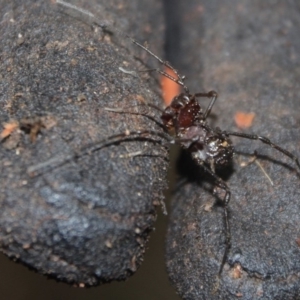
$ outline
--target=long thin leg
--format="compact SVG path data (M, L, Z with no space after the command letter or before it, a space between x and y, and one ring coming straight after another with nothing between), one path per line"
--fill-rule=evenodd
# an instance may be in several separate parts
M157 110L161 113L164 113L164 109L163 109L158 106L154 104L145 102L144 101L142 102L143 104L134 105L126 106L126 108L128 108L140 106L144 106L153 108ZM121 109L117 108L119 109L111 108L104 108L105 110L110 111L121 112ZM139 112L135 113L138 114L138 113Z
M256 135L254 134L250 134L235 132L230 132L224 131L222 132L226 135L236 136L248 139L254 140L258 140L270 146L275 149L294 160L298 168L300 169L300 164L298 158L294 155L288 151L282 148L265 137Z
M189 93L189 91L187 87L184 83L185 76L180 76L177 70L173 67L172 67L168 61L164 61L162 60L148 49L134 40L132 38L132 42L135 41L134 44L135 44L142 48L157 59L159 60L159 62L166 66L168 68L172 70L178 78L176 78L168 73L164 71L157 68L151 69L149 69L145 71L138 71L141 72L150 72L154 71L164 76L178 84L183 87L184 91L187 93Z
M196 92L195 97L204 97L211 98L210 102L203 116L203 118L204 122L209 115L216 100L218 96L218 95L215 91L211 91L207 93L197 93Z
M104 110L116 113L124 114L139 115L144 116L156 123L156 124L164 130L167 131L167 129L165 125L161 122L156 119L155 117L147 113L149 112L137 112L124 110L121 108L113 108L105 107ZM163 111L158 107L154 105L146 104L143 107L149 108L150 107L158 109L161 111ZM136 105L134 106L129 106L125 108L127 109L133 107L137 107Z
M225 195L223 199L224 222L225 224L225 249L221 263L218 274L218 276L220 276L228 256L229 251L231 247L231 233L228 214L228 207L231 196L231 192L229 188L225 182L219 177L215 174L215 172L205 165L203 161L198 159L195 159L197 163L198 164L215 179L216 185L225 191Z
M84 147L78 150L73 151L73 153L67 154L60 154L53 157L45 161L29 167L27 169L27 173L31 176L37 176L43 173L43 170L48 169L52 170L70 161L81 157L85 155L88 155L103 148L114 144L118 142L124 142L129 140L133 140L139 138L148 138L144 135L151 135L156 137L160 137L166 140L170 143L175 143L174 139L168 134L157 131L150 130L138 131L128 131L114 135L112 135L100 141Z
M188 93L188 89L184 82L185 77L184 76L180 76L177 70L167 61L163 60L155 54L149 49L138 42L130 36L128 34L124 33L119 30L115 28L114 27L114 31L118 32L121 36L124 36L130 40L131 42L144 50L148 53L163 65L168 68L172 70L176 75L179 78L176 78L163 71L159 69L153 69L162 75L177 83L183 87L186 93ZM56 3L66 7L74 10L82 14L87 16L92 19L95 24L104 30L108 30L106 29L114 26L110 25L104 24L98 21L96 17L96 16L90 12L77 6L62 0L56 0Z

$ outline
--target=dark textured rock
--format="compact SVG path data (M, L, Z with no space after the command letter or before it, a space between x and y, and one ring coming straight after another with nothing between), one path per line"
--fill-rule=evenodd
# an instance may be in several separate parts
M174 197L167 241L167 264L170 277L178 292L185 299L299 299L300 249L299 245L300 227L300 180L294 163L289 158L261 143L233 137L236 151L252 155L255 149L259 153L258 160L274 182L273 187L255 162L243 168L240 161L247 161L250 157L237 154L231 167L219 174L225 179L232 191L230 206L230 222L232 234L232 246L220 280L217 277L225 245L223 210L221 206L215 205L209 211L209 205L216 201L212 193L214 185L212 180L198 168L180 164L180 169L184 171L190 182L178 189ZM258 1L201 1L192 1L183 5L184 20L183 35L183 73L188 76L186 82L192 92L207 91L213 89L219 93L219 98L214 108L210 123L227 130L239 131L234 124L234 116L237 111L255 112L253 125L247 132L258 133L269 138L296 155L300 156L299 73L300 51L299 28L300 24L299 5L296 1L282 2Z
M145 53L124 43L122 38L103 34L99 28L93 28L49 1L1 1L1 45L0 120L5 128L6 137L2 141L0 147L1 174L0 197L1 208L0 229L0 250L13 259L23 263L41 273L72 284L93 285L107 281L124 279L136 271L141 263L146 244L156 216L155 206L161 202L167 161L167 150L158 142L160 138L146 135L139 139L134 138L107 145L99 150L74 157L74 153L111 135L129 130L147 129L161 130L154 121L140 115L121 114L105 111L105 107L123 108L128 111L138 110L142 101L150 102L159 105L160 98L151 92L150 84L154 85L148 73L134 76L120 71L118 67L128 70L138 70L144 67L140 61L133 58L133 53L144 60ZM153 1L149 10L147 1L131 1L127 4L115 1L101 5L95 1L72 1L79 6L89 10L139 39L148 40L154 47L161 49L160 6ZM49 160L58 155L71 155L68 161L54 167L39 170L38 177L28 173L29 168ZM13 128L3 123L16 124ZM142 6L143 12L136 14ZM155 15L155 24L151 23Z

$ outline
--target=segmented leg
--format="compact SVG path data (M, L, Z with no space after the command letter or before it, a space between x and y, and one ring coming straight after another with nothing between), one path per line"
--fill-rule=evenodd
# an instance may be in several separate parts
M165 133L157 131L152 130L136 131L131 131L127 130L125 132L110 136L102 140L92 144L84 147L69 154L60 154L55 156L48 160L29 167L27 169L27 173L31 176L36 176L42 174L45 169L48 171L56 168L72 160L77 159L85 155L88 155L101 149L107 147L116 143L116 142L120 142L137 139L138 138L148 138L144 135L150 135L156 137L160 137L166 140L170 143L174 143L174 139L169 135Z
M231 192L229 188L225 182L218 176L217 176L215 172L205 165L203 161L198 159L195 159L197 163L198 164L207 172L214 178L216 185L225 191L225 195L223 199L222 198L223 204L224 217L225 229L225 249L221 263L218 274L218 276L220 276L222 272L223 268L228 256L229 251L231 247L231 233L228 214L228 207L231 196Z
M294 161L299 169L300 169L300 164L298 158L290 152L284 149L278 145L269 140L268 138L261 136L253 134L249 134L237 132L231 132L223 131L224 134L230 136L236 136L248 139L254 140L258 140L277 150L290 158Z
M217 100L218 95L215 91L211 91L207 93L197 93L196 92L195 97L202 97L211 98L210 102L203 116L203 120L205 121L209 115L216 100Z

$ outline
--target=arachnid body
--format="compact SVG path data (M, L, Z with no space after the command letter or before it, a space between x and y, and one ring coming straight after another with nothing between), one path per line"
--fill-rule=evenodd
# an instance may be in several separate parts
M139 131L132 131L112 137L114 138L118 137L123 138L130 135L134 136L157 135L164 138L171 143L177 143L183 148L190 152L193 159L196 163L214 178L216 186L224 190L223 206L225 229L225 249L219 270L219 275L221 274L231 246L231 241L230 224L228 214L228 208L231 196L231 191L225 181L216 174L216 167L223 167L229 164L234 154L234 148L230 136L234 136L252 140L258 140L282 153L293 160L300 170L300 164L298 158L290 152L278 145L274 143L267 138L256 134L249 134L238 132L231 132L212 127L206 122L217 98L217 93L213 91L206 93L199 93L191 94L184 82L184 76L181 76L175 68L166 61L163 60L141 44L127 35L124 35L134 44L143 49L160 63L174 72L176 76L174 77L164 71L157 69L157 72L175 82L183 88L184 92L175 97L170 105L162 111L161 118L164 127L167 132L165 136L158 132L149 130ZM79 12L87 14L94 19L92 14L67 3L62 1L56 1L59 3L70 8L77 9ZM42 167L47 166L56 161L55 159L29 169L29 172L34 172ZM203 98L210 98L210 102L205 110L203 110L198 99ZM101 24L95 20L96 24L105 30L106 26ZM76 157L84 154L85 149L82 153L76 154ZM174 131L175 139L169 132ZM124 111L115 111L119 113L127 113ZM64 161L64 156L59 158ZM110 140L110 136L105 142Z
M274 57L261 66L251 69L249 64L258 58L248 54L249 46L236 53L239 59L234 61L235 55L225 56L223 40L219 48L206 37L201 54L189 41L183 59L190 59L189 49L194 55L194 65L185 63L196 76L190 76L196 87L187 89L182 76L167 77L183 88L164 111L161 98L152 91L157 87L149 74L137 75L148 59L156 58L165 67L173 68L137 42L131 45L115 36L113 30L102 32L99 26L89 26L82 20L61 12L53 2L38 2L32 0L4 6L1 30L3 38L1 74L5 74L1 81L2 121L9 121L2 132L1 149L1 252L32 267L41 273L69 283L82 286L126 278L135 272L142 262L148 239L156 218L156 206L162 202L168 158L167 145L177 142L194 160L184 160L180 172L189 182L177 189L172 205L168 232L166 261L170 277L181 293L185 288L196 295L185 299L211 299L210 296L199 296L206 289L211 296L213 282L219 282L222 295L217 299L232 299L237 291L246 294L250 287L254 293L246 299L255 299L258 295L271 299L286 299L273 293L275 288L289 296L297 299L300 267L299 224L299 173L282 153L293 159L299 165L297 158L280 147L288 149L294 154L299 155L298 85L292 71L280 73L299 51L284 59L281 66L273 65ZM234 126L232 117L237 108L254 111L256 119L253 129L278 143L279 147L262 137L223 131ZM148 23L139 23L146 17L137 16L124 31L148 39L152 48L162 49L162 45L156 42L162 27L156 17L149 34L142 30ZM251 154L255 139L262 141L257 156L274 182L271 186L257 168L256 163L242 169L241 154ZM96 1L77 1L106 20L119 15L120 8L108 18ZM201 89L198 84L218 89L222 97L220 103L216 103L216 92L193 94ZM280 39L286 41L282 55L295 48L288 46L289 31L295 25L288 23L289 29ZM255 48L256 53L263 54L266 44L258 41ZM259 31L245 32L254 38L247 44L252 46ZM138 46L143 49L136 59L130 54L142 49L131 49ZM132 17L137 11L130 6L127 10ZM272 289L270 298L264 294L268 286ZM119 25L129 15L122 13L122 20L115 20ZM144 72L155 65L152 61L145 66ZM213 56L204 51L205 47L215 51ZM226 44L235 45L236 39L228 41L226 35ZM236 77L236 66L244 76ZM274 154L272 147L282 152ZM155 258L159 266L163 261ZM218 32L224 30L218 24ZM260 57L259 64L266 61ZM233 163L227 166L233 156ZM216 280L218 271L221 278Z
M228 213L228 205L231 197L231 193L230 189L223 179L216 175L216 167L223 167L229 164L233 156L234 152L233 144L229 137L235 136L252 140L258 140L268 145L294 160L300 170L300 164L298 158L294 155L268 139L268 138L254 134L250 134L238 132L230 132L224 131L219 128L213 128L207 124L206 120L210 113L217 98L217 94L214 90L207 93L202 93L190 94L188 89L184 83L184 76L180 76L177 70L172 67L169 63L164 62L167 67L171 68L179 79L170 79L175 81L183 87L185 92L175 97L170 104L164 111L161 117L166 128L175 132L176 140L182 147L190 152L193 160L215 179L215 185L224 190L225 194L223 201L226 240L226 245L222 261L219 270L219 275L221 274L231 245L231 237ZM210 102L204 113L197 99L201 97L210 98Z
M159 73L180 85L184 90L184 92L175 97L171 103L162 113L161 118L166 131L170 130L175 132L175 140L171 135L163 137L172 143L177 142L190 153L195 162L214 178L216 186L226 191L223 199L226 245L222 261L219 270L219 275L221 274L231 245L231 237L229 220L228 215L228 206L231 196L230 189L222 178L216 175L215 168L226 166L231 160L234 153L234 148L229 136L235 136L252 140L258 140L275 149L294 160L300 170L300 164L298 158L293 154L272 142L268 138L254 134L249 134L237 132L229 132L209 126L206 121L214 105L217 98L217 93L213 91L206 93L199 93L191 94L184 82L185 77L179 74L177 70L168 62L163 60L147 48L126 34L122 34L134 44L143 49L160 63L164 66L172 70L176 77L174 77L159 69L154 69ZM107 26L99 22L92 13L60 0L56 2L87 15L94 20L95 24L106 30ZM163 136L160 132L146 130L141 132L137 131L119 135L121 137L124 135L145 135L145 134ZM210 98L210 102L205 111L202 110L198 98ZM117 112L126 113L123 110Z

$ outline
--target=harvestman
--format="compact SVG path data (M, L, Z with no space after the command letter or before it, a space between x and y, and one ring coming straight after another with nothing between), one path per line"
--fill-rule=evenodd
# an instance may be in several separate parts
M60 164L80 156L96 151L103 147L114 143L118 139L130 136L140 136L146 134L158 136L165 138L171 143L177 143L183 148L189 151L194 161L214 178L216 186L224 190L225 194L223 201L224 220L225 226L225 249L218 274L221 274L231 246L231 235L228 214L228 207L231 196L231 192L228 186L220 177L216 175L215 168L228 165L232 158L234 153L234 148L229 136L235 136L252 140L258 140L282 153L292 159L300 170L300 164L298 158L294 155L271 141L267 138L259 135L225 131L218 128L212 128L206 123L208 118L217 98L217 94L214 90L207 93L199 93L191 94L184 82L185 77L179 74L177 70L168 62L161 59L147 48L126 34L121 33L133 43L144 50L161 64L175 72L176 78L159 69L155 69L157 72L175 82L183 88L184 92L175 97L170 105L163 110L152 105L148 105L155 108L161 112L161 117L166 133L163 133L149 130L141 131L131 131L112 136L94 145L94 146L81 149L78 153L67 156L59 156L37 165L28 168L28 173L34 173L40 169L55 164ZM83 9L61 0L55 1L61 5L75 10L91 18L95 24L104 30L107 29L107 25L99 23L93 14ZM197 98L209 98L210 102L206 109L202 110ZM175 131L175 139L168 132Z

